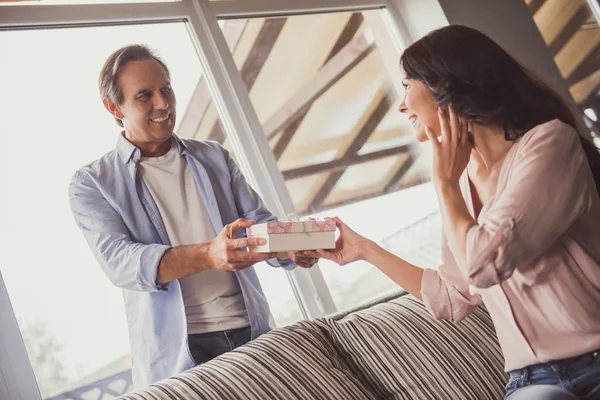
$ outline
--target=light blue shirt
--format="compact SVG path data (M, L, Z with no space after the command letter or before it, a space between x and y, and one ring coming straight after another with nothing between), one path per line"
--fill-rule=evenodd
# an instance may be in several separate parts
M147 187L137 173L142 152L120 134L116 149L76 172L70 184L69 193L72 212L97 260L112 283L122 289L126 308L133 366L133 382L137 389L195 366L187 342L187 324L181 288L178 279L160 286L155 283L158 266L163 255L171 246L158 209ZM216 142L181 139L175 136L180 153L185 157L207 207L211 223L217 233L226 225L240 218L264 222L275 220L274 216L265 208L261 199L248 184L228 152ZM270 330L271 313L254 268L250 267L236 273L246 305L253 339ZM292 269L296 266L288 260L282 267ZM269 264L280 266L276 259Z

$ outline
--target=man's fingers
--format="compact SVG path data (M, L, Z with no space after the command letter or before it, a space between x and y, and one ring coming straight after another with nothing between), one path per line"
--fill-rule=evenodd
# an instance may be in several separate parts
M262 253L245 251L241 251L230 251L228 260L230 263L243 262L255 263L265 261L276 257L276 253Z
M266 239L262 238L250 237L251 238L246 238L232 239L228 240L227 244L227 248L233 250L239 249L247 247L262 246L266 244Z
M320 256L320 254L316 251L309 250L305 250L305 251L298 252L298 256L302 257L315 258L319 258Z
M233 238L236 232L241 229L243 228L247 228L255 224L255 221L251 220L248 220L241 218L226 226L228 230L229 238Z
M311 265L316 263L320 257L319 258L305 257L296 257L294 261L296 262L300 262L308 264L312 264Z
M232 262L234 263L229 263L224 266L223 269L225 271L229 271L233 272L242 270L249 267L253 266L255 263L247 262Z

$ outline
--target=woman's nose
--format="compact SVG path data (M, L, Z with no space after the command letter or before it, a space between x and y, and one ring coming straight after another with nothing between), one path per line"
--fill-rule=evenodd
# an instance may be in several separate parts
M406 107L405 100L403 99L399 106L399 111L400 113L404 113L408 112L408 108Z

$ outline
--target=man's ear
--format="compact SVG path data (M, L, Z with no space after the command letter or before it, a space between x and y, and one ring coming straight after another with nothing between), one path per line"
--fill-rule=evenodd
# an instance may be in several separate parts
M104 98L103 103L105 107L109 112L111 114L115 117L119 119L123 119L123 115L120 109L120 107L115 104L110 100L109 99L105 99Z

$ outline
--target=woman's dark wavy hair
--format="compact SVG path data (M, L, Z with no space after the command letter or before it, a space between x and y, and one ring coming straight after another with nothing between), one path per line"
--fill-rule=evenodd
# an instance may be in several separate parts
M458 25L452 25L431 32L407 48L402 55L400 63L408 79L420 80L428 87L435 101L444 109L451 104L457 113L469 121L483 125L495 125L503 127L506 140L516 140L537 125L557 118L577 130L576 120L569 108L559 95L527 71L510 55L500 46L484 34L474 29ZM592 143L580 135L582 145L593 173L597 189L600 195L600 154Z

